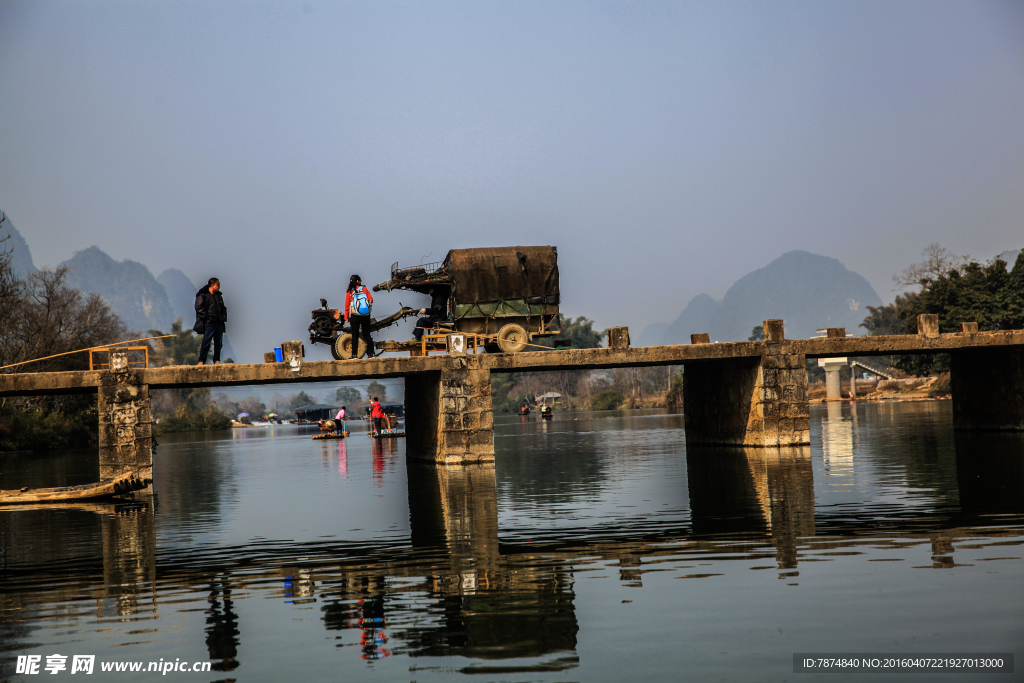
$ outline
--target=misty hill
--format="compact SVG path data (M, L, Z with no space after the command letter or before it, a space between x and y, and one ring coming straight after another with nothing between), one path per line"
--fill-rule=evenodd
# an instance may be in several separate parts
M195 319L194 301L199 287L193 284L181 270L171 268L166 270L157 277L157 281L163 286L172 309L174 317L182 317L186 327L191 326Z
M866 306L879 306L882 302L867 280L846 268L836 259L799 251L793 251L782 255L765 267L745 275L730 288L719 304L705 294L695 297L663 336L662 343L669 344L689 343L689 334L708 331L712 341L739 341L748 339L752 328L771 318L784 319L787 338L807 338L824 327L845 327L851 336L865 333L857 327L867 314Z
M690 344L690 334L710 331L712 318L719 307L719 303L706 294L699 294L691 300L677 319L668 326L662 338L662 344ZM711 339L715 339L714 334Z
M15 227L9 216L5 214L0 214L6 217L0 225L0 239L9 238L0 245L0 249L12 251L12 267L17 277L22 278L36 271L28 245L26 241Z
M670 323L664 323L658 322L649 324L642 330L640 334L632 343L636 346L653 346L661 344L665 333L669 327Z
M77 253L69 260L61 264L69 267L68 282L72 285L85 291L99 293L112 309L117 312L131 329L145 331L152 329L168 330L175 317L164 288L144 264L128 260L118 262L97 247L93 246ZM186 319L186 324L190 325L194 318Z

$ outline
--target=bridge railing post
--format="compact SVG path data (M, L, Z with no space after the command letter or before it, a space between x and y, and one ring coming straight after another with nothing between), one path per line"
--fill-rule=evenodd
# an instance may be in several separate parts
M109 370L104 371L98 391L99 435L99 467L101 480L113 479L122 474L137 472L140 478L152 481L152 418L148 386L142 382L142 372L129 368L127 350L111 350Z

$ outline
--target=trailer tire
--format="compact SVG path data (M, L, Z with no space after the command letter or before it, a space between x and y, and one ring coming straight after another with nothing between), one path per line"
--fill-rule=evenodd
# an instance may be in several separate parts
M344 360L348 358L341 355L340 344L341 334L331 342L330 346L332 357L336 360Z
M352 336L349 332L339 336L334 342L332 346L332 355L338 360L347 360L352 358ZM362 339L358 339L358 349L357 358L363 358L366 354L366 342Z
M498 344L502 352L509 353L516 353L522 351L526 348L529 341L529 336L523 326L515 323L508 323L499 330L497 337Z

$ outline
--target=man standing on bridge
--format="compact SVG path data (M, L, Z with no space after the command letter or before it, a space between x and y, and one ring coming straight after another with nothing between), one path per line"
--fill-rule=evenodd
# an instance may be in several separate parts
M196 320L193 330L204 335L199 354L198 364L203 366L208 355L211 342L213 342L213 364L220 364L222 342L227 316L226 308L220 289L220 282L218 278L210 277L208 285L198 290L195 301Z

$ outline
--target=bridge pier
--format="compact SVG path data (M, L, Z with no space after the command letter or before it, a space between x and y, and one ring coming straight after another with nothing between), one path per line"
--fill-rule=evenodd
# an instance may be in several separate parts
M1024 348L1017 346L962 350L951 353L951 388L953 408L954 428L958 430L1013 431L1024 431Z
M764 356L687 363L683 381L686 437L688 444L723 445L757 447L777 447L809 444L809 407L807 397L806 355L794 351L783 339L782 321L765 321L766 339L766 352Z
M103 373L98 391L99 435L99 475L101 480L112 479L122 474L134 471L143 479L152 481L152 418L148 386L142 380L143 371L129 369L127 351L114 349L110 354L110 370Z
M441 371L411 375L406 378L406 413L407 457L447 464L494 462L493 421L490 387L490 370L482 366L480 356L444 356Z

